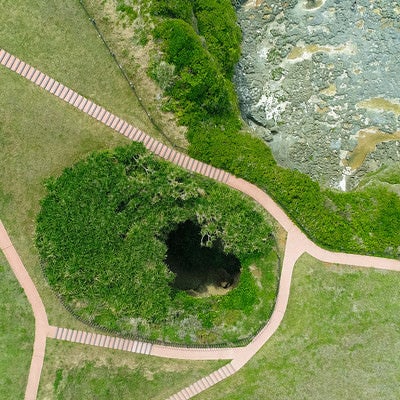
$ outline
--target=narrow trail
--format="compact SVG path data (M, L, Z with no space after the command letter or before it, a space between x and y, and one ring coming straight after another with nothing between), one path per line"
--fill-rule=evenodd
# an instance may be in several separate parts
M49 332L49 327L45 308L38 292L34 284L26 270L5 229L0 220L0 247L19 283L23 289L33 310L35 321L35 334L32 358L25 395L25 400L34 400L36 399L45 352L46 338Z
M284 316L287 307L294 264L303 253L308 253L315 258L325 262L391 270L400 272L400 261L382 258L333 252L321 248L308 239L302 231L294 224L280 207L264 192L253 184L219 169L194 159L169 147L141 131L90 100L82 96L0 48L0 64L29 80L33 83L130 139L135 141L142 142L149 151L189 171L200 174L225 184L251 197L276 219L288 234L283 260L279 288L274 310L270 319L264 327L247 346L236 348L190 348L159 345L138 341L56 327L48 325L47 317L43 304L35 287L11 243L6 231L0 222L0 245L26 294L32 306L35 317L35 346L25 399L35 399L39 382L46 342L46 337L56 339L161 357L196 360L213 360L222 359L231 360L228 364L171 396L168 400L177 400L188 399L230 376L243 367L277 330Z

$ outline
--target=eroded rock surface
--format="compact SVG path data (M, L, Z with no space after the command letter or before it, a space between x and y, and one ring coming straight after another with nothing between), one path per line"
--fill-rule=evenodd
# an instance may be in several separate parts
M400 162L400 62L400 2L388 0L270 0L258 1L250 0L237 10L244 38L242 58L237 67L235 78L243 116L253 130L269 144L278 162L284 166L300 170L325 185L343 190L354 188L365 173L377 170L382 165ZM365 135L371 135L371 143L377 144L363 156L356 154L362 146L357 146L360 138L365 141ZM351 159L363 160L361 165L352 164Z

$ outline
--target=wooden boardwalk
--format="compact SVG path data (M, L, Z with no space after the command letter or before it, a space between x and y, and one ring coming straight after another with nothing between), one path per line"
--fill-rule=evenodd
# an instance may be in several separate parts
M232 363L229 363L224 366L197 381L190 385L173 395L168 398L168 400L184 400L189 399L232 375L236 372L235 368L233 367Z
M55 339L88 345L108 348L118 350L141 354L150 355L152 346L152 344L141 341L127 339L111 336L83 331L50 326L49 329L49 336Z
M134 141L143 143L148 150L161 157L179 166L192 172L200 174L225 184L231 174L194 159L169 147L157 140L100 106L57 81L2 49L0 49L0 64L15 72L43 89L109 127L128 138Z
M33 348L33 352L25 395L25 400L35 400L37 394L42 367L45 353L46 339L49 327L45 308L36 287L31 279L9 237L1 221L0 222L0 247L19 283L23 289L32 308L35 320L35 334Z

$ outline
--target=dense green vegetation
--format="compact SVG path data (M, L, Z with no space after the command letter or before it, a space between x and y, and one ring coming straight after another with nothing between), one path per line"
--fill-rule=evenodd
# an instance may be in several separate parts
M235 118L237 110L233 85L229 80L225 79L217 62L204 47L200 38L189 24L179 19L169 19L157 27L154 35L158 38L162 36L165 40L165 50L168 55L166 59L167 63L175 66L175 74L180 75L167 89L167 93L171 96L168 106L171 110L178 112L181 118L181 122L190 126L196 121L200 121L216 115L222 118Z
M256 400L261 399L286 400L317 399L335 400L352 399L367 400L372 398L394 400L400 398L400 388L398 381L400 366L398 359L400 348L400 297L399 293L400 273L367 269L360 269L353 266L338 266L325 264L307 255L300 258L295 267L288 307L283 320L277 331L254 357L236 374L196 397L202 399Z
M199 35L204 38L201 51L212 56L224 75L232 76L234 65L238 62L240 55L241 32L236 22L236 18L235 13L228 0L197 0L193 1L183 0L161 0L152 4L151 9L153 14L168 17L169 21L163 21L167 25L174 21L177 25L181 22L186 23L190 32L189 37L194 32L199 40ZM179 43L181 38L170 37L168 41L171 45L172 42ZM186 65L190 65L187 59L184 59L180 62ZM186 47L185 52L189 50L190 47ZM166 26L161 26L162 31ZM193 75L197 75L194 71Z
M217 118L217 124L232 125L237 130L240 125L238 117L238 109L233 85L230 79L233 73L233 67L239 59L241 34L236 22L236 16L229 0L218 1L214 0L178 1L172 2L165 0L152 5L152 12L156 15L165 17L158 20L154 33L155 39L162 39L162 47L165 53L166 62L174 66L175 78L166 90L169 96L169 101L166 107L178 113L182 123L188 125L190 130L202 122L207 123Z
M169 163L155 159L141 144L134 143L130 146L117 149L113 152L100 152L68 169L57 179L50 179L47 184L48 194L42 203L42 209L38 217L37 244L49 282L75 314L100 326L126 333L148 335L152 337L178 341L231 341L250 334L260 326L272 309L276 283L276 259L266 258L271 248L271 230L259 208L239 193L200 177L195 177ZM164 262L167 250L166 241L169 232L185 221L191 221L201 227L201 244L209 248L219 244L224 252L233 254L243 264L243 273L237 286L223 297L194 298L183 292L173 289L172 282L174 277ZM264 290L260 289L251 273L247 271L250 261L262 269ZM253 328L243 319L257 320ZM224 327L228 317L232 326ZM205 333L204 328L214 328Z
M23 399L27 381L32 354L34 337L34 320L32 310L26 298L22 288L20 287L8 265L1 254L0 257L0 398L7 399Z
M400 197L382 187L343 194L321 188L307 176L295 171L286 170L276 165L270 151L262 141L240 131L239 113L231 81L233 66L239 55L239 44L240 36L237 30L234 11L229 1L202 0L198 1L162 1L152 10L157 22L153 34L164 54L164 60L173 72L170 82L165 88L167 99L166 107L178 115L181 123L188 126L189 151L192 156L227 170L256 184L273 196L276 200L313 240L326 247L344 251L398 257L400 249ZM224 23L218 23L223 14ZM158 75L153 70L153 76L157 79Z

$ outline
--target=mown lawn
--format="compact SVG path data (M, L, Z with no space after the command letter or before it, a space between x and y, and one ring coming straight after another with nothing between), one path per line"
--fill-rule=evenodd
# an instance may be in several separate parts
M27 300L23 291L6 261L2 253L0 253L0 399L23 399L25 391L29 371L33 348L34 334L34 319L31 307Z
M54 297L43 278L33 240L36 216L39 210L41 200L45 193L43 182L48 177L60 174L62 170L94 150L108 148L127 143L126 139L67 105L8 70L1 68L0 79L0 115L0 146L2 153L0 160L0 216L26 267L37 285L49 315L50 324L64 324L67 320L74 321Z
M156 133L115 63L98 36L80 5L78 0L61 1L57 0L38 0L33 2L28 0L2 0L0 4L0 28L1 46L8 51L83 95L90 98L111 111L126 119L150 134Z
M112 350L56 341L48 341L42 378L38 396L38 400L49 400L53 399L64 400L87 399L106 400L116 400L129 399L142 400L155 399L164 400L177 391L224 365L228 361L193 361L169 360Z
M362 269L353 267L326 265L308 256L303 256L295 267L292 290L288 309L281 326L273 337L245 367L232 377L200 395L195 399L286 400L315 399L333 400L354 399L377 399L394 400L400 398L399 375L400 333L398 328L400 323L400 273Z

